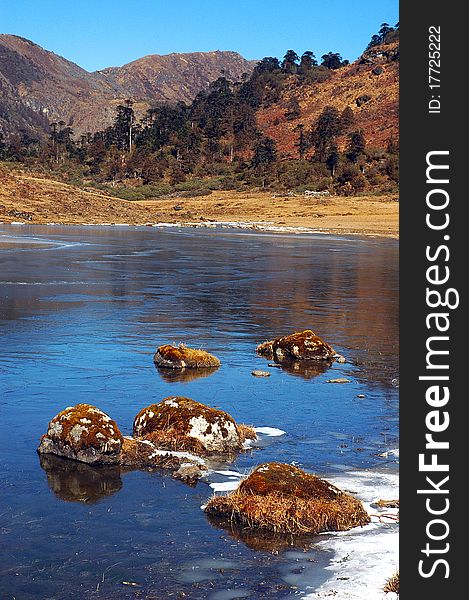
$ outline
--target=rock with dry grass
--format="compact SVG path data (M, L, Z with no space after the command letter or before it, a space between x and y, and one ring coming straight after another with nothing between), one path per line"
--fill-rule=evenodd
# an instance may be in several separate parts
M247 426L237 425L232 417L226 412L206 406L189 398L172 396L164 399L159 403L151 405L141 410L134 419L133 433L134 437L147 440L155 444L160 448L188 451L201 456L206 456L212 454L228 454L240 451L246 438L255 439L255 431Z
M207 468L204 459L188 451L180 450L173 450L153 442L147 439L136 439L132 437L126 436L123 441L120 464L127 469L143 469L152 468L167 469L176 471L183 466L191 467L193 477L197 472L197 478L199 478Z
M279 463L266 463L256 468L238 487L234 492L226 496L216 496L211 498L204 509L206 513L245 527L267 530L279 533L304 534L315 534L326 531L342 531L368 524L370 519L361 502L328 482L314 475L309 474L293 466Z
M264 342L258 345L256 350L258 354L274 360L279 363L288 363L292 361L305 360L311 360L330 363L337 354L331 346L325 342L311 330L305 330L301 332L296 332L290 335L276 338L273 340Z
M49 423L47 433L42 436L38 450L39 454L52 454L90 464L119 464L123 437L116 423L109 416L99 409L89 404L79 404L75 406L67 408L55 416Z
M161 368L172 369L198 369L217 368L221 364L218 358L203 350L190 348L182 344L175 346L167 344L159 347L156 351L153 359L156 366Z

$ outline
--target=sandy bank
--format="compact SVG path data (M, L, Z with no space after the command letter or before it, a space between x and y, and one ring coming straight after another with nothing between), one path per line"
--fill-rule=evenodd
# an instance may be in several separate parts
M77 188L66 184L25 173L0 170L0 223L127 225L172 225L202 227L234 227L276 232L299 233L309 233L313 232L398 237L398 203L393 196L376 196L315 198L303 196L280 196L267 192L246 192L218 191L204 197L160 199L131 202L110 197L94 190Z

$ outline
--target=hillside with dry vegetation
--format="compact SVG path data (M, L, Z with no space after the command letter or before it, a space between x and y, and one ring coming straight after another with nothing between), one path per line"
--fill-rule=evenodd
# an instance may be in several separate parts
M91 74L72 63L17 36L0 36L0 154L0 158L21 170L23 178L52 180L71 185L78 198L84 189L95 197L133 201L133 210L143 210L145 202L159 201L159 208L182 198L189 207L186 222L192 216L218 219L215 199L226 193L262 198L287 197L288 203L311 192L322 192L329 197L348 196L396 198L398 193L398 135L399 28L383 24L378 34L374 35L363 54L352 64L333 51L317 59L311 50L299 55L288 49L283 59L264 57L254 66L234 52L219 52L146 56L131 63ZM41 126L48 130L36 138L30 133ZM197 208L198 204L211 207L209 216ZM164 219L171 220L174 215L163 210ZM221 202L226 212L231 214L227 203ZM27 130L21 131L18 118Z
M399 43L395 41L388 44L379 45L366 50L357 61L340 69L331 71L327 79L311 83L302 81L299 77L292 77L283 90L281 99L271 106L260 108L257 114L257 120L259 127L264 134L275 140L279 152L290 157L298 156L297 140L299 126L303 126L306 131L312 128L325 106L335 107L341 114L347 107L353 111L354 122L353 127L363 132L368 147L386 148L389 140L399 140ZM299 106L299 114L292 117L290 107L297 102ZM340 146L345 148L346 140L344 135L340 140Z

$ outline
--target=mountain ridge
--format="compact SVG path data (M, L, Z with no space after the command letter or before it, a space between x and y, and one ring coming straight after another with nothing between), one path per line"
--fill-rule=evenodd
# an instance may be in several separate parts
M61 120L74 129L76 135L92 132L111 124L113 119L115 106L127 98L132 97L142 104L135 109L143 114L152 104L181 101L190 102L198 93L221 75L237 80L245 72L250 73L255 64L233 51L215 51L161 55L153 54L137 59L119 67L110 67L97 71L90 72L69 60L23 37L9 34L0 34L0 128L7 137L13 133L24 132L30 135L44 135L48 129L43 126L44 120ZM30 120L23 118L21 112L27 110ZM39 118L35 119L31 112L38 114Z

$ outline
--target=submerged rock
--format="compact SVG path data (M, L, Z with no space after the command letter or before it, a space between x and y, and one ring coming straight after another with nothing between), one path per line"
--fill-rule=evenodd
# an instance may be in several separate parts
M155 443L160 447L166 443L169 449L181 449L190 451L201 455L213 453L229 453L239 451L242 447L242 436L233 418L226 412L208 407L188 397L166 397L162 402L148 406L140 411L134 419L133 433L136 438L143 438Z
M206 470L199 465L190 463L182 463L178 470L174 471L173 477L191 485L194 485L198 480L203 475Z
M305 472L293 466L279 463L268 463L257 467L249 477L243 481L233 493L226 496L213 497L206 505L205 510L207 514L230 519L241 526L268 530L278 533L307 534L315 534L326 531L342 531L369 524L370 518L360 501L340 490L325 480Z
M260 370L254 370L250 373L254 376L257 377L269 377L270 375L270 373L266 371Z
M159 347L156 351L153 359L156 366L164 368L173 369L213 368L221 366L220 360L216 357L203 350L193 349L181 344L178 347L167 344Z
M336 354L335 350L331 346L325 342L311 330L304 330L304 331L277 338L271 341L267 341L257 346L257 353L268 358L272 358L279 363L299 360L332 361Z
M47 432L41 439L38 450L39 454L52 454L86 463L119 464L123 437L116 423L106 414L94 406L87 404L79 404L68 408L58 414L50 421Z

